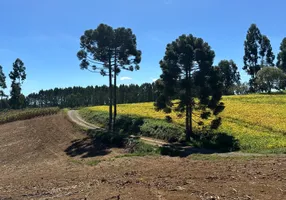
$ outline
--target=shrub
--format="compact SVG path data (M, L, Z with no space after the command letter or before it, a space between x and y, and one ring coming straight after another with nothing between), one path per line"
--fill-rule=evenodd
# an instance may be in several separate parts
M129 138L126 143L125 146L127 153L130 153L138 155L149 155L158 154L160 150L159 147L153 145L147 144L138 140L138 139L133 138Z
M184 134L184 129L180 125L172 124L174 123L169 123L164 120L156 119L143 118L135 116L123 115L118 115L116 122L116 132L122 133L126 133L130 135L135 133L135 135L140 134L143 136L151 137L171 142L175 142L180 141ZM108 123L108 113L100 111L92 111L87 108L80 110L81 116L90 123L99 124L104 127L107 127Z
M89 130L88 133L89 136L94 139L96 143L103 144L109 146L115 146L120 147L124 146L126 140L128 136L126 133L109 132L104 130L100 130L100 129L98 130Z
M236 139L232 136L225 133L221 133L203 132L199 132L201 133L196 133L196 134L192 141L195 146L204 148L215 149L219 150L224 152L235 151L240 149L238 140Z
M183 138L184 134L184 129L180 126L174 124L168 123L162 120L150 119L144 119L144 123L141 127L140 129L141 135L149 137L151 137L164 140L170 142L175 142L179 141Z

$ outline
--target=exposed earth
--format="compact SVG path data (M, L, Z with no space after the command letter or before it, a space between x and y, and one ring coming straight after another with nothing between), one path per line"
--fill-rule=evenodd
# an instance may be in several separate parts
M87 137L62 114L42 117L0 125L0 200L17 199L69 199L74 200L87 199L114 200L121 199L163 200L196 199L200 200L208 199L245 200L249 199L272 200L280 200L286 198L286 156L232 157L201 156L194 154L184 158L163 156L129 157L124 157L124 149L106 149L92 143L92 140Z

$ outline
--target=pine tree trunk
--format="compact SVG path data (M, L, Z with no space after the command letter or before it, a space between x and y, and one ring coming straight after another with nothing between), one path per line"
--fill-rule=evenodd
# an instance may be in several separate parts
M112 83L112 71L111 62L111 58L109 58L109 117L108 130L111 131L112 127L112 105L113 101L112 103L113 98Z
M193 130L192 123L193 125L192 118L192 105L193 104L189 105L189 115L190 123L189 121L190 129L190 137L193 137Z
M117 90L116 83L117 85L116 81L117 77L116 79L116 71L114 74L114 111L113 115L114 113L113 122L113 131L115 130L115 126L117 111L117 92L116 94Z
M115 131L115 125L117 113L117 81L116 83L117 79L117 52L115 47L114 65L114 110L113 125L113 131Z
M190 100L189 102L190 96L190 89L187 85L186 90L186 97L185 101L186 105L186 138L185 138L187 142L190 141L190 138L192 130L192 115L190 107ZM186 73L186 77L188 83L190 79L190 70L187 70Z
M193 125L192 119L193 121L192 117L193 107L193 103L192 92L191 83L189 86L189 103L188 101L189 107L189 115L190 123L189 121L190 127L190 137L193 137L193 128L192 123ZM189 72L189 80L191 76L191 75ZM191 81L190 79L189 81Z
M190 117L189 112L189 105L186 105L186 123L185 121L186 125L186 134L185 139L187 142L190 141L190 132L189 117Z

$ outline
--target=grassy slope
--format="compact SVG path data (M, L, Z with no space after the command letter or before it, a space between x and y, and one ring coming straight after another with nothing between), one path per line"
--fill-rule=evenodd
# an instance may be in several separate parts
M286 152L286 95L244 95L242 96L228 96L223 98L223 102L225 103L226 107L221 115L223 119L223 123L218 132L226 133L233 136L239 140L241 150L251 152ZM118 106L118 114L141 116L145 118L149 118L164 119L166 115L162 112L156 112L153 107L153 103L140 103L136 104L123 104ZM178 118L175 112L170 114L175 124L184 125L184 118ZM108 111L108 106L97 106L88 108L93 111Z
M43 116L54 114L60 111L60 109L55 107L56 108L34 108L18 110L0 111L0 124L2 124L14 121L21 120L30 119L34 117Z

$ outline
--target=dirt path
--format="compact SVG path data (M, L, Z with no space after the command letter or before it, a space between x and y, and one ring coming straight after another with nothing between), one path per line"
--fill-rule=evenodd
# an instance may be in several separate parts
M90 139L76 129L63 115L60 114L0 125L0 200L13 200L31 199L88 200L127 200L131 199L150 200L171 200L175 199L202 200L245 200L249 199L274 200L282 200L286 195L286 157L280 157L215 158L206 158L194 155L185 158L160 156L136 157L123 157L122 149L101 149L94 145Z
M79 111L73 110L69 110L67 113L68 116L71 121L87 129L99 129L99 127L87 122L82 119L78 112Z

